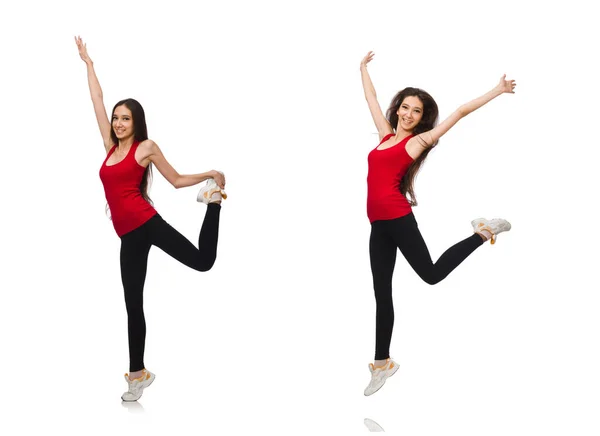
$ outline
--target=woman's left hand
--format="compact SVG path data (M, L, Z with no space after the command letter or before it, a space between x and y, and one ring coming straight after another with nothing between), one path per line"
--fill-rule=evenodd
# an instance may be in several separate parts
M225 177L223 173L215 170L212 170L212 177L215 181L219 188L224 189L225 187Z
M496 88L502 92L503 93L514 93L514 89L516 86L515 80L506 80L506 74L504 74L501 78Z

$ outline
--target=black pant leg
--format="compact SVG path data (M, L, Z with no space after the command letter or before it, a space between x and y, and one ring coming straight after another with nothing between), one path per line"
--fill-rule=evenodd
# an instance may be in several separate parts
M220 205L213 203L208 205L206 213L199 237L199 248L195 247L191 242L160 217L152 222L150 229L152 244L156 246L175 259L189 267L198 271L207 271L211 269L216 259L219 227Z
M386 231L386 221L375 221L372 225L369 245L370 261L376 301L376 345L375 360L382 360L388 358L394 322L394 312L392 294L392 278L395 265L397 249L396 245L391 236Z
M435 264L433 262L425 242L420 232L413 213L395 220L390 220L390 231L398 247L415 272L427 283L432 285L438 283L445 278L462 262L479 247L484 243L480 235L474 234L454 245L444 252Z
M151 245L150 245L145 225L122 236L121 241L120 259L122 283L123 283L128 320L128 329L130 364L130 371L134 372L144 369L144 355L146 328L143 306L143 290L146 276L148 255Z

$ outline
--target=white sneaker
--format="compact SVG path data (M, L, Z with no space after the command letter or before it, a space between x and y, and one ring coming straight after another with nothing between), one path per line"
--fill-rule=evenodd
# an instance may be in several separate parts
M200 190L197 196L197 201L207 204L219 201L222 199L226 199L227 195L224 190L221 190L214 180L211 178L207 180L206 185L202 188Z
M128 391L123 394L121 398L124 401L128 402L137 401L142 395L143 389L151 385L155 378L155 375L148 370L144 369L141 377L131 380L129 378L128 374L125 374L125 378L129 386Z
M503 232L511 230L511 224L507 220L501 219L496 219L488 220L484 218L478 218L471 222L475 233L480 233L484 230L487 230L491 235L491 244L494 244L496 240L496 235Z
M386 380L390 377L399 369L399 365L394 361L392 359L388 358L384 366L375 368L371 362L369 365L369 369L371 373L371 380L364 392L364 395L367 396L371 395L376 392L385 384Z

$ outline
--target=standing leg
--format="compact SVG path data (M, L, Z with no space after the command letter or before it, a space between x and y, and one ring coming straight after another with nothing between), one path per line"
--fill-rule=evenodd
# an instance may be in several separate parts
M220 210L221 206L216 203L208 203L206 213L199 237L199 247L197 248L187 239L160 217L152 221L150 229L152 243L177 260L189 267L199 271L207 271L211 269L216 259L219 227Z
M375 221L372 225L369 245L370 259L376 302L376 345L375 360L383 360L388 359L394 321L394 313L392 295L392 279L396 258L397 246L391 237L386 231L386 221Z
M143 291L147 268L148 254L151 246L148 240L145 225L122 236L121 241L121 250L120 254L121 274L125 295L125 300L128 318L129 353L130 357L130 374L141 370L145 368L143 360L145 344L146 328L143 306Z
M445 252L442 255L434 265L429 252L421 234L413 214L410 214L394 220L390 220L390 231L392 234L395 242L402 253L416 273L427 283L432 285L437 283L446 278L449 274L484 242L480 235L474 234L451 247Z

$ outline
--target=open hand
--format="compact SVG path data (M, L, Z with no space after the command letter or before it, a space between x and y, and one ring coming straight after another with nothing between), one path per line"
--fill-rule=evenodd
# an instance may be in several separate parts
M366 67L366 66L373 58L374 57L374 53L371 51L369 51L365 57L363 59L360 64L361 68Z
M502 91L502 93L514 93L514 89L516 86L515 80L506 80L506 74L504 74L501 78L496 88Z
M87 64L91 64L93 62L92 61L87 52L86 44L84 44L80 36L76 36L75 39L81 59Z

